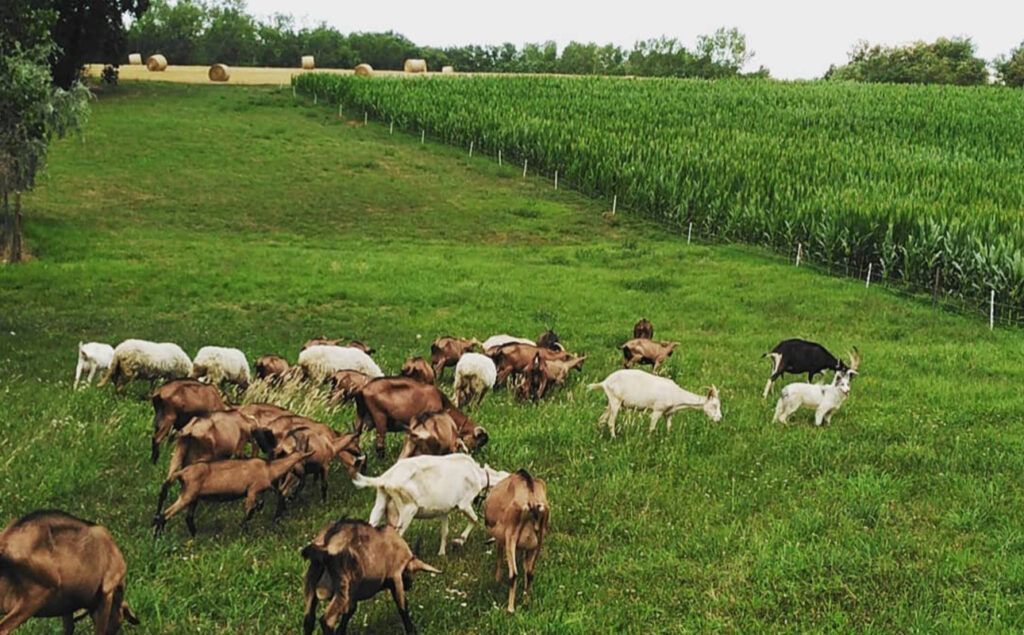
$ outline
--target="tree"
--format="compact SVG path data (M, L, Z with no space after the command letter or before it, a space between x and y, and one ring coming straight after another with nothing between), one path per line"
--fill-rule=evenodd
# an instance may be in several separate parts
M207 14L207 25L202 37L204 54L203 59L206 64L225 63L251 66L255 64L260 46L256 23L252 16L245 12L244 0L227 0L222 4L211 7Z
M207 18L207 10L204 5L186 0L181 0L172 5L165 0L155 0L150 8L138 19L134 21L128 31L126 38L131 49L147 56L154 53L160 53L166 56L171 64L194 64L199 62L200 48Z
M999 80L1008 86L1015 87L1020 87L1024 86L1024 41L1019 46L1010 52L1009 55L996 58L994 64Z
M975 46L969 38L940 38L933 43L917 42L901 47L872 46L864 41L859 42L849 54L850 61L847 65L839 67L831 66L824 79L859 81L864 82L973 85L985 84L988 78L985 61L974 56Z
M81 67L87 62L96 62L118 64L124 56L124 19L127 15L138 17L149 7L149 0L35 0L36 9L51 9L57 12L57 19L51 27L51 37L56 46L51 54L53 81L62 88L69 89L78 78Z
M728 29L721 27L709 36L704 35L697 37L696 56L708 60L713 66L718 67L723 75L737 75L742 68L754 55L753 51L748 51L745 36L735 27Z

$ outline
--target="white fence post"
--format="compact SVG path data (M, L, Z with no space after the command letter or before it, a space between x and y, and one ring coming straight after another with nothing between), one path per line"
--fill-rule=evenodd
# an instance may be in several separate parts
M500 149L498 151L498 162L499 168L502 164L502 153Z
M392 120L390 123L389 130L389 134L393 134L394 125L394 121Z
M611 212L613 216L616 214L617 206L617 194L613 195L613 206Z
M469 157L472 157L474 145L474 141L472 139L469 146Z
M421 143L422 145L425 141L425 130L421 130Z
M996 290L992 289L990 297L990 330L994 330L994 305L995 291Z
M798 243L798 248L795 265L799 268L800 264L802 256L802 243Z
M558 188L558 171L556 170L554 174L554 189L557 190Z
M342 106L339 102L338 111L338 117L340 118L344 117L343 116Z
M318 98L317 93L314 93L314 105L317 105L318 101Z
M293 83L292 88L293 97L296 97L296 88L294 84Z
M366 126L368 122L368 114L365 110L364 112L364 126Z
M866 288L869 288L870 286L872 270L872 263L869 263L866 280Z
M691 244L692 233L692 229L693 225L692 220L689 224L688 231L687 244Z
M524 164L522 178L524 179L526 178L528 161L527 159L524 159Z

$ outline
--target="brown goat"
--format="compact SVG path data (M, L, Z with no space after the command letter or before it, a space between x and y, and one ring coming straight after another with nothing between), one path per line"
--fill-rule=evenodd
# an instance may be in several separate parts
M258 379L269 380L276 382L280 382L290 367L289 363L282 357L275 355L264 355L257 359L254 366L254 374Z
M245 498L245 515L242 522L246 524L263 505L262 493L273 488L278 500L275 519L284 513L284 496L275 485L298 464L311 456L313 452L304 452L271 461L260 459L229 459L210 463L202 462L189 465L171 475L164 483L159 494L156 514L153 518L154 536L158 536L169 519L187 507L186 523L192 536L197 535L194 520L195 511L200 501L224 501ZM181 483L181 489L177 500L168 507L166 511L161 511L170 487L175 480Z
M280 444L291 431L298 428L307 428L315 433L322 434L331 439L337 438L338 433L327 425L307 417L292 414L288 414L274 419L268 423L255 428L251 434L261 450L265 452L268 458L273 458L277 455L277 451Z
M632 339L623 344L621 348L625 359L624 368L629 368L638 363L653 365L653 372L657 373L659 367L662 362L673 354L674 349L680 343L664 341L660 342L647 339Z
M286 476L279 486L282 493L287 494L297 485L291 497L297 496L304 487L306 478L310 476L320 480L322 500L326 501L330 465L333 460L341 461L351 478L365 466L366 458L359 447L359 434L349 433L334 437L303 427L291 429L278 446L276 452L278 458L296 453L313 452L311 456Z
M560 342L559 336L550 327L536 339L536 345L541 348L544 348L556 351L565 351L564 347Z
M560 385L564 383L570 370L577 370L577 372L582 372L583 365L587 357L574 355L567 360L548 360L546 364L548 372L548 378L556 384Z
M647 339L649 340L653 338L653 324L646 318L642 318L634 325L633 334L634 339Z
M371 380L355 395L357 410L356 432L360 433L365 429L374 428L376 432L376 451L379 458L384 457L386 431L404 431L418 415L425 412L446 411L455 421L459 428L459 436L469 449L481 447L487 443L488 435L485 429L478 426L454 406L447 397L435 386L426 384L407 377L384 377Z
M427 384L435 385L436 381L436 374L431 366L421 357L413 357L406 360L401 369L399 375L412 378Z
M462 355L479 348L480 342L475 338L469 339L457 338L449 336L444 336L435 340L431 346L431 359L436 381L441 379L444 368L455 366Z
M184 467L202 460L206 461L245 456L245 445L250 445L250 456L256 456L257 445L252 438L252 431L257 421L236 410L226 410L212 413L204 417L195 417L179 432L170 461L168 472L169 476Z
M488 532L495 540L496 561L495 580L501 581L502 561L506 560L509 573L509 589L507 609L510 614L515 612L515 594L518 575L518 569L516 561L517 551L524 551L523 570L526 576L524 587L524 601L528 598L536 564L550 521L550 511L546 496L546 485L542 479L534 478L525 470L519 470L492 487L485 502L484 511L485 525Z
M30 618L63 617L64 633L73 633L75 622L74 613L83 610L91 616L96 634L115 635L121 631L122 620L139 624L124 598L126 566L123 555L108 530L103 527L56 510L36 510L10 523L0 534L0 612L4 615L0 622L0 634L7 635Z
M272 421L283 416L293 415L294 413L289 410L273 404L250 404L238 407L237 410L246 416L255 419L257 427L262 427L267 425Z
M535 354L533 359L527 368L522 371L523 380L519 385L517 391L519 398L526 399L530 399L536 403L547 391L550 382L548 365L538 350Z
M457 452L460 448L465 447L459 436L458 426L453 418L445 412L429 412L418 415L409 427L403 446L397 459L423 455L445 455Z
M495 363L497 369L496 386L503 385L511 374L525 374L534 364L534 357L539 354L545 362L552 360L566 360L570 358L570 354L564 351L557 351L527 344L512 343L491 350L487 353Z
M333 405L351 400L356 392L371 378L364 373L354 370L339 370L329 377L327 381L331 386L331 392L328 401L329 404Z
M227 408L218 390L212 386L188 379L182 379L168 382L155 391L150 397L154 411L151 459L155 464L159 456L159 446L172 430L180 430L195 416L206 416L213 412L223 410Z
M369 599L385 588L390 590L394 599L406 633L415 633L415 628L408 614L406 591L412 588L413 581L412 574L418 571L442 573L418 559L398 532L391 526L376 528L361 520L341 519L326 526L301 553L309 563L304 580L305 609L303 624L303 635L311 635L316 625L316 611L319 600L330 600L320 622L323 634L345 633L359 601Z

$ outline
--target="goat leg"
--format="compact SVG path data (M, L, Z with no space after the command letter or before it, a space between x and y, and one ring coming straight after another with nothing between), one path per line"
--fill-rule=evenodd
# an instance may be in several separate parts
M282 517L284 513L285 509L285 496L278 488L274 488L277 501L274 518L276 520Z
M198 504L198 500L191 503L188 507L188 510L185 518L187 526L191 536L195 538L197 531L194 518Z
M404 584L400 574L393 577L390 589L400 616L402 620L404 629L407 634L412 634L416 633L416 629L412 623L408 612L406 600L404 593Z
M0 635L7 635L29 619L49 601L54 592L41 586L33 584L34 585L22 587L20 598L10 611L0 621Z

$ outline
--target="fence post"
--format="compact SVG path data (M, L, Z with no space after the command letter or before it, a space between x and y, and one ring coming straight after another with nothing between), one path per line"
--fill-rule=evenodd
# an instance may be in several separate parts
M368 122L368 114L365 110L364 112L364 126L366 126Z
M995 290L992 288L990 298L990 314L989 316L990 330L994 330L994 306Z
M498 152L498 162L499 168L502 164L502 156L501 149L499 149Z
M617 194L613 195L613 204L611 212L613 216L616 214L617 206Z
M872 270L872 263L869 263L869 265L867 273L866 284L866 288L869 288L870 286Z
M938 295L941 282L941 268L936 267L935 278L933 288L933 294L932 303L934 307L937 303Z
M314 105L317 105L318 101L318 98L317 93L314 92Z
M395 121L391 120L389 128L389 134L391 134L393 135L394 122Z
M422 145L425 141L425 130L421 130L421 143Z
M338 117L341 118L343 117L342 105L339 102L338 111Z
M556 170L554 174L554 189L557 190L558 188L558 171Z
M293 83L292 88L293 98L296 97L296 88L294 84Z
M692 233L692 229L693 225L692 221L690 221L688 229L687 244L691 244Z
M528 161L527 159L524 159L524 164L522 178L524 179L526 178Z
M802 256L802 243L798 243L798 249L796 259L796 266L799 267L800 265L801 260Z
M469 157L472 157L474 145L474 141L472 139L469 146Z

